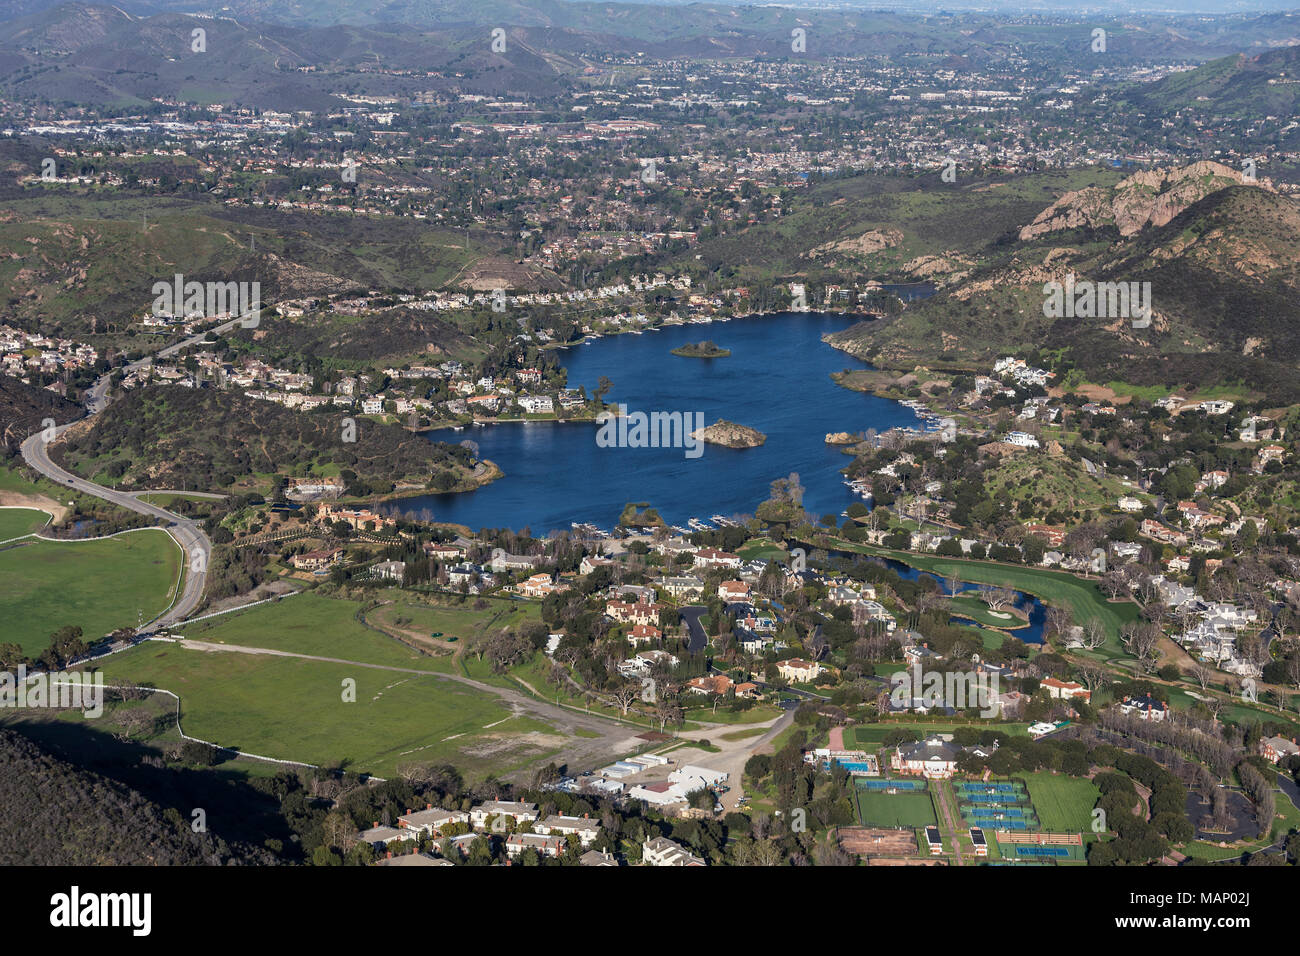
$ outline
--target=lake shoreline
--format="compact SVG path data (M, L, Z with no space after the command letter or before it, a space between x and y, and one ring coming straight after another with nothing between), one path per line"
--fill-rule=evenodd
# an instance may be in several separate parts
M798 470L807 489L806 502L816 510L841 512L854 498L844 483L842 450L824 444L827 431L925 427L915 411L901 404L839 387L827 377L833 369L868 367L824 345L822 335L862 320L854 312L747 312L754 321L735 324L727 333L730 356L724 362L676 362L667 352L702 337L689 323L674 323L647 337L616 332L595 336L559 359L567 371L568 387L592 390L603 377L615 383L604 399L610 413L620 406L633 416L641 409L655 428L628 429L626 443L601 443L590 424L601 411L593 405L580 419L588 428L529 427L534 421L495 419L448 434L453 422L425 434L429 441L473 440L479 447L477 457L498 463L512 480L483 486L476 495L406 493L383 509L428 510L437 520L468 525L556 530L580 523L613 528L628 501L649 501L668 523L685 526L687 519L752 514L769 492L771 480ZM693 440L691 433L719 420L742 423L767 437L763 445L739 449ZM727 469L728 481L717 481L717 468Z

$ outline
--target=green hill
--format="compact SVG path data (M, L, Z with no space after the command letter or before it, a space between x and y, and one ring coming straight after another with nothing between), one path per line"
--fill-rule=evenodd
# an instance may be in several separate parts
M308 413L221 390L146 387L130 392L108 412L70 430L65 441L53 447L54 454L70 469L91 479L123 487L195 488L214 492L231 487L270 492L271 476L352 471L358 476L349 489L357 493L388 492L398 480L427 483L435 472L451 472L454 487L470 483L475 462L464 447L429 441L398 426L356 420L356 442L344 442L343 419L356 411L328 408Z

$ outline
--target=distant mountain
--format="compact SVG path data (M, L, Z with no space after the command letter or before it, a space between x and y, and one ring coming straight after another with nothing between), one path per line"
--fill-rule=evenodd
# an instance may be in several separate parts
M113 6L19 0L0 29L0 73L27 79L21 68L50 74L55 83L48 90L33 82L19 91L54 100L78 90L62 76L71 69L87 84L86 93L108 102L153 94L202 93L275 108L292 108L294 96L325 95L332 87L298 68L310 65L319 71L350 69L350 86L362 81L369 93L379 92L374 64L454 73L460 89L545 92L567 73L581 71L583 56L605 54L666 57L791 56L791 30L805 29L808 57L925 55L964 57L977 64L1006 62L1010 56L1050 64L1096 65L1089 48L1090 30L1100 24L1108 30L1108 57L1116 63L1185 57L1193 62L1300 40L1300 18L1282 13L1218 18L1138 15L1043 18L1001 17L984 12L911 13L873 10L693 3L665 7L654 3L569 2L565 0L311 0L128 0ZM209 29L211 58L196 69L188 34L195 26ZM489 30L505 30L508 52L496 55L489 49ZM50 55L69 58L50 71Z
M580 68L541 54L524 41L509 45L507 54L492 53L485 31L464 24L417 30L392 25L312 27L258 24L252 21L164 13L141 18L111 7L71 3L0 24L0 88L8 98L36 102L123 105L144 104L157 97L292 111L337 109L345 102L332 94L341 87L339 74L349 74L347 87L375 95L409 96L418 91L464 89L496 94L526 90L544 94L557 88L562 70ZM425 73L456 74L456 81ZM402 73L421 73L419 81ZM193 31L204 30L199 44Z

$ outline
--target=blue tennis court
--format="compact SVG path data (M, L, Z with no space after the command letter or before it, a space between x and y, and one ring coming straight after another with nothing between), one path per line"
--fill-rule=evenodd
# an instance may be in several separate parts
M924 781L912 780L868 779L859 778L855 781L858 788L867 790L880 791L894 789L902 791L923 791L927 789L927 785Z
M1069 858L1071 854L1068 848L1064 847L1048 846L1019 845L1014 848L1016 857L1055 858Z
M1032 808L1008 807L998 807L966 806L961 809L964 815L980 818L1001 819L1013 819L1030 818L1034 816Z
M1023 784L1009 782L1005 783L991 782L986 783L982 782L959 782L954 784L955 788L963 794L990 794L1013 793L1024 793L1024 788Z
M1011 793L991 794L967 794L958 795L966 803L974 805L999 806L1012 805L1028 801L1023 795Z

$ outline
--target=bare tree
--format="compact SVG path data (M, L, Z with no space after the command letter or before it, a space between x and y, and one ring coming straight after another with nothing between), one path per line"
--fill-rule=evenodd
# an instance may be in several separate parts
M1012 590L1005 588L1000 588L989 585L980 585L979 590L980 597L992 611L999 611L1013 603L1017 594Z
M1064 635L1072 624L1073 618L1071 611L1065 605L1051 605L1048 609L1046 616L1046 622L1049 632L1059 635Z
M1077 671L1081 682L1091 691L1095 691L1110 682L1110 674L1102 665L1092 662L1081 663Z
M1095 649L1103 645L1107 635L1105 625L1097 618L1090 618L1084 626L1083 643L1087 649Z
M661 733L669 723L678 724L682 721L682 709L678 701L665 697L661 697L655 706L655 717L659 724Z
M1189 670L1190 675L1196 682L1203 692L1208 691L1209 685L1213 677L1213 671L1202 662L1198 661L1193 664Z
M631 705L639 698L640 689L636 684L625 683L618 686L610 695L614 702L619 708L622 715L626 717Z

